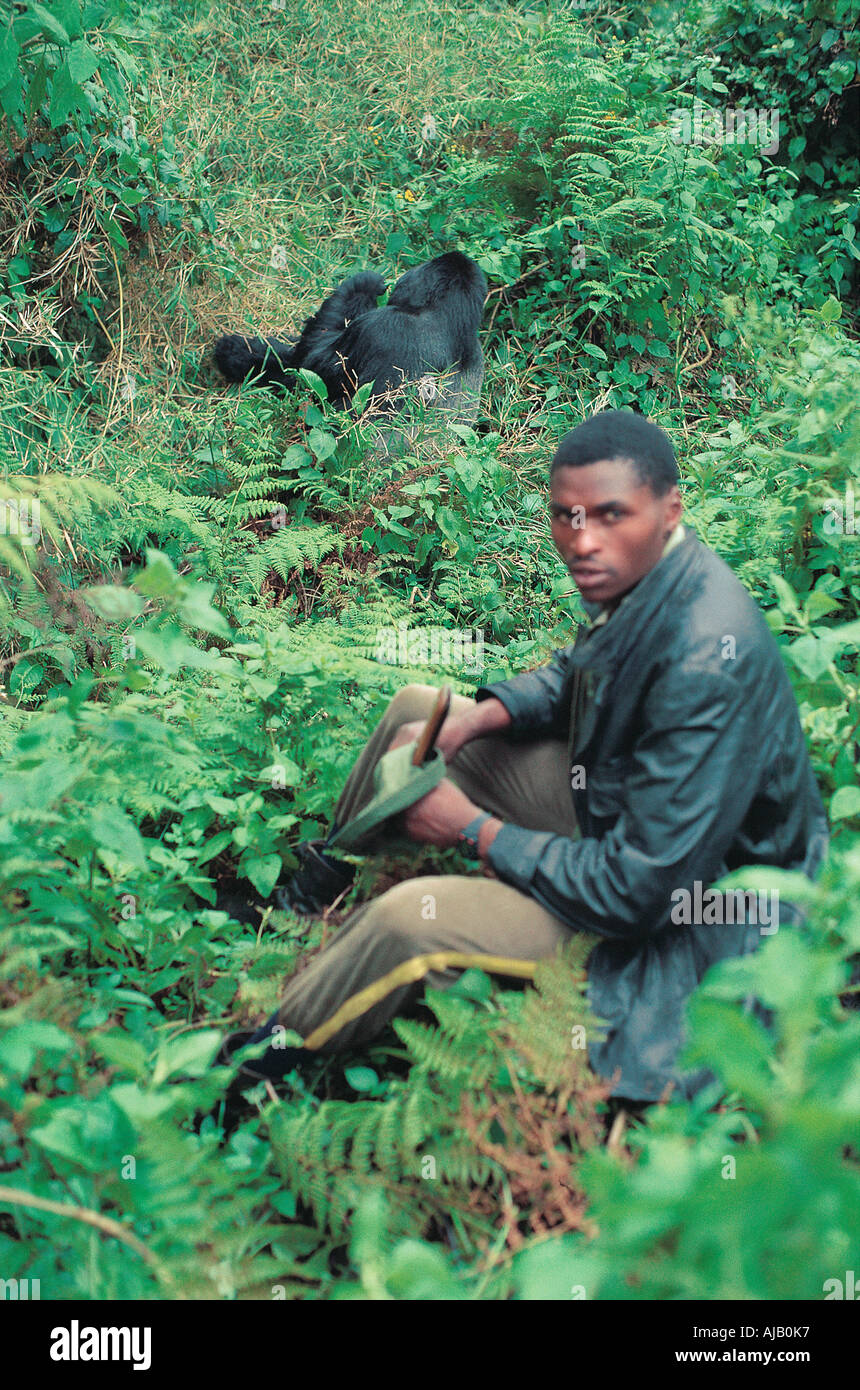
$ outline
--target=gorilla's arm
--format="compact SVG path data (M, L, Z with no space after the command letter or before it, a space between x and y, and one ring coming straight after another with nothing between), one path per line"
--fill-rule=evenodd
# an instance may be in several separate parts
M376 272L366 271L352 276L337 287L305 325L293 352L292 367L305 367L320 376L327 386L330 400L336 405L342 405L350 398L359 383L341 360L348 355L340 349L340 339L355 320L383 312L377 309L377 300L386 290L385 280Z
M214 346L214 359L220 371L228 381L239 382L250 376L260 376L267 384L284 386L291 388L296 378L285 369L291 364L294 342L272 338L253 337L249 338L238 334L230 334L221 337Z
M298 340L282 340L233 334L220 337L214 348L215 361L224 376L231 381L241 381L252 375L261 377L267 384L294 388L295 369L308 366L325 380L331 401L341 405L356 389L346 378L331 346L348 322L376 308L377 300L386 288L383 278L374 272L366 271L354 275L337 287L305 325Z

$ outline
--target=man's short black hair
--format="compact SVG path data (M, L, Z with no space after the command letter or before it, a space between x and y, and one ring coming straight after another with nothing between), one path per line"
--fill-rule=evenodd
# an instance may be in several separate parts
M579 467L603 460L629 459L634 466L641 485L650 487L655 496L663 496L678 482L680 475L672 443L664 431L644 416L628 410L611 409L594 415L565 435L558 447L551 463L550 477L561 467Z

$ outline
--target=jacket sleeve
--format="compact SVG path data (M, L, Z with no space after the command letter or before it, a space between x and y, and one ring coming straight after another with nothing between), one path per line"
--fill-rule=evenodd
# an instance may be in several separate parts
M643 711L643 730L617 789L618 818L606 836L577 840L506 823L490 846L489 861L499 877L531 895L568 926L618 941L634 942L668 925L674 890L691 888L697 879L705 886L720 875L725 856L755 794L765 732L756 716L756 701L741 682L721 672L674 669L651 689Z
M499 699L511 715L510 731L534 736L554 733L560 735L568 731L570 712L571 671L570 662L573 646L555 651L550 662L532 671L522 673L510 679L478 688L475 697L478 701L492 697Z

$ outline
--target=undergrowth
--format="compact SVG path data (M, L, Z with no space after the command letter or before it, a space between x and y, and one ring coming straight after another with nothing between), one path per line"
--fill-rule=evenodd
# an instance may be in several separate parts
M811 1298L849 1267L856 1210L860 579L856 303L857 14L845 0L596 6L391 0L383 26L371 0L305 0L295 5L26 0L0 8L0 691L0 1276L41 1279L42 1298ZM223 1147L210 1117L228 1074L209 1066L226 1031L255 1024L274 1009L284 981L338 926L275 912L243 925L225 907L238 887L263 899L294 869L296 844L324 829L350 763L393 692L408 681L449 682L460 692L537 664L570 640L583 611L548 537L545 472L556 439L586 415L609 405L644 410L669 432L681 462L686 520L732 567L764 610L784 655L835 840L805 928L715 972L690 1005L690 1060L714 1067L714 1086L693 1104L662 1104L625 1130L587 1064L586 940L538 970L534 990L506 991L472 971L354 1057L323 1060L279 1096L262 1087L245 1122ZM433 452L370 461L362 419L334 411L315 382L280 400L216 381L208 349L221 330L292 332L334 283L370 263L388 277L456 245L478 259L491 284L482 334L487 373L480 419ZM672 139L684 116L728 107L778 109L779 148ZM416 870L403 848L363 864L346 911L384 879ZM769 1033L742 1011L751 993L773 1010Z

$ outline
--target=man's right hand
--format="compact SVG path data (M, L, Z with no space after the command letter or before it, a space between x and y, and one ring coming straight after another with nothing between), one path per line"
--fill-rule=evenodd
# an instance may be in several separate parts
M473 705L464 713L449 715L445 720L435 745L444 755L446 763L450 763L463 746L474 739L501 731L509 726L511 718L503 703L493 697ZM411 721L400 727L389 746L389 750L417 740L424 728L426 721Z
M446 762L450 762L469 739L475 737L464 724L465 715L453 716L448 715L434 744L444 755ZM424 730L426 722L422 720L406 723L400 727L389 746L389 751L408 743L416 741Z

